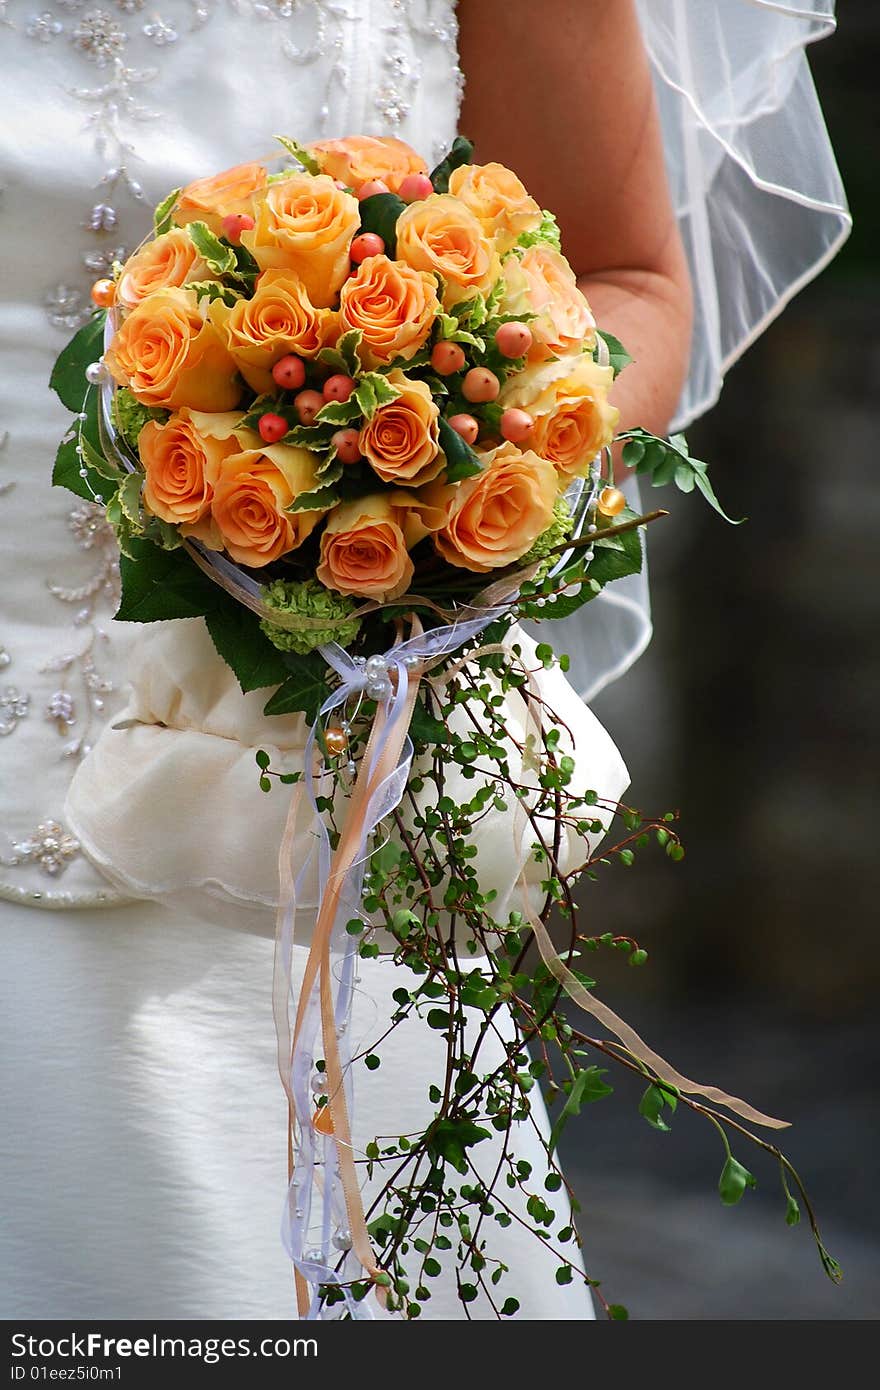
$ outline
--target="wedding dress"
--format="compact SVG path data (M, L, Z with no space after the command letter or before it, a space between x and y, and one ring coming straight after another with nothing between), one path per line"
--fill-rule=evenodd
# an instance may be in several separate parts
M279 1237L286 1173L284 1097L277 1076L271 1008L272 902L283 797L257 789L253 751L260 746L294 765L303 734L298 720L263 720L260 695L242 698L195 620L145 629L112 621L119 578L113 537L99 510L48 486L52 455L69 418L46 387L53 360L66 338L88 316L88 285L143 235L152 203L193 177L271 152L275 132L303 139L359 131L400 135L433 161L455 135L460 91L454 4L447 0L164 0L158 11L137 0L46 0L42 12L25 0L0 0L0 51L6 112L0 138L0 215L4 293L0 313L0 541L3 581L0 626L0 1137L0 1314L9 1317L289 1318L294 1312L291 1271ZM383 1050L383 1067L358 1079L355 1142L423 1126L434 1038L398 1029ZM555 1284L553 1260L516 1223L493 1239L525 1318L590 1318L594 1310L584 1286ZM644 589L637 585L614 599L623 625L596 624L591 670L578 683L592 689L630 661L650 635ZM578 749L593 784L613 800L628 782L620 755L588 710L577 706ZM365 1040L377 1036L397 981L390 963L364 961L353 1026ZM128 710L149 711L115 808L110 794L128 671L134 680ZM439 1280L427 1317L461 1317L452 1282ZM541 1169L540 1145L524 1127L515 1137L517 1152Z

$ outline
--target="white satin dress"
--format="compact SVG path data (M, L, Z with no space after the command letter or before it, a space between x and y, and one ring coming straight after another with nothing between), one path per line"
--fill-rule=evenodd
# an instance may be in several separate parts
M273 151L273 135L399 134L433 161L455 135L461 86L454 0L161 0L0 0L0 243L0 1208L0 1317L292 1318L292 1273L279 1236L286 1178L285 1106L276 1071L271 991L275 858L284 800L257 791L252 753L260 745L295 765L303 731L295 720L263 720L260 695L241 697L197 621L144 628L112 622L118 579L114 539L97 510L48 485L54 450L70 419L46 385L56 353L88 313L88 285L144 236L152 203L184 181ZM710 7L638 0L658 90L673 194L691 264L698 307L693 362L679 417L683 422L716 396L724 369L842 241L849 217L802 49L833 26L833 0L719 0ZM436 1036L399 1028L385 1046L383 1067L358 1078L355 1142L424 1125ZM580 645L563 638L585 692L624 670L650 637L644 583L625 581L586 609ZM556 1285L555 1262L516 1224L492 1237L526 1319L589 1319L594 1308L582 1284ZM609 797L621 795L628 778L615 747L563 683L552 692L575 724L580 775ZM389 1011L395 968L365 960L353 1027L366 1041ZM427 1317L462 1317L449 1277L437 1281ZM129 739L111 729L125 704L142 720ZM516 1153L542 1166L533 1135L517 1133ZM480 848L488 872L502 861L491 841ZM731 217L748 231L731 242Z
M6 122L0 140L4 272L0 545L3 557L0 852L0 1203L0 1315L7 1317L292 1318L293 1273L279 1238L286 1183L286 1108L276 1068L271 992L276 862L287 793L258 791L255 748L295 767L304 736L301 719L264 719L265 692L243 697L197 619L142 628L112 622L117 580L113 540L97 510L48 485L53 452L69 420L46 387L53 359L86 309L88 285L119 251L142 238L151 205L176 184L271 151L274 132L305 138L360 131L400 134L433 161L454 138L460 89L454 10L445 0L240 4L163 0L161 20L135 0L94 8L60 2L34 18L31 5L9 0L1 33ZM415 1130L430 1117L426 1090L441 1068L438 1039L420 1024L399 1028L383 1047L383 1066L357 1079L355 1141ZM594 1309L584 1284L556 1285L556 1261L518 1224L492 1236L493 1251L511 1268L505 1287L531 1319L591 1318ZM610 739L561 679L558 694L575 724L587 782L612 799L626 787L627 773ZM400 979L382 960L363 962L353 1027L365 1043L381 1033ZM500 822L481 852L488 872L510 882L509 828ZM428 1318L461 1318L450 1268L423 1311ZM542 1175L541 1149L523 1126L514 1147ZM122 731L111 727L121 717L142 721ZM479 1302L471 1316L493 1315Z

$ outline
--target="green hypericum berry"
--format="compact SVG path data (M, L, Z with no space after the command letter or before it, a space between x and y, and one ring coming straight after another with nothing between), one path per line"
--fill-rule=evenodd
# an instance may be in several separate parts
M168 420L170 412L162 408L146 406L137 400L128 388L123 387L116 390L113 394L111 412L114 424L120 433L132 447L136 449L139 433L149 420Z
M548 557L555 547L563 543L571 534L573 527L573 520L569 506L564 496L560 495L554 505L554 520L548 528L540 534L530 549L521 558L517 563L523 567Z
M303 581L274 580L263 593L264 602L273 610L323 622L321 627L305 627L299 630L280 627L263 618L260 625L263 632L278 649L304 655L331 641L347 646L355 640L361 621L352 615L356 604L350 597L332 593L316 580L311 579Z

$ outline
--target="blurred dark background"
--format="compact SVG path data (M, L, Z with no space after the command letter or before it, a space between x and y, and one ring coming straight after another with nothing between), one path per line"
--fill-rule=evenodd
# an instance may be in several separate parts
M627 800L647 813L679 809L687 859L675 866L659 851L644 851L633 869L609 869L585 899L602 928L636 936L651 956L640 971L604 956L595 960L603 995L685 1074L720 1086L793 1123L780 1142L808 1185L827 1246L845 1268L838 1288L823 1273L805 1220L789 1229L775 1162L741 1140L733 1148L760 1184L732 1209L721 1207L716 1186L724 1155L709 1123L679 1109L669 1134L657 1134L636 1112L641 1087L609 1077L628 1100L589 1105L567 1130L563 1153L584 1209L580 1223L589 1272L603 1281L603 1292L639 1318L874 1318L880 1306L880 1220L874 1200L877 1042L879 855L873 839L877 780L875 729L880 684L877 445L880 368L880 206L876 177L877 94L874 58L880 48L880 9L873 0L842 0L838 34L810 49L812 67L854 214L854 233L833 265L800 295L729 375L719 405L688 432L692 453L711 462L717 490L731 515L749 515L747 525L729 528L695 498L655 493L674 513L650 532L655 637L645 657L593 706L620 745L634 779Z

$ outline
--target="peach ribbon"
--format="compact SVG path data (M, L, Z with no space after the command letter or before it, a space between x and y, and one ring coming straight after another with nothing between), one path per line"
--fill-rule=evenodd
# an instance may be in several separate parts
M525 917L534 934L544 963L569 997L620 1041L633 1058L650 1068L657 1078L685 1094L701 1096L755 1124L772 1129L786 1129L791 1123L768 1116L744 1101L718 1088L693 1081L674 1068L659 1054L648 1046L634 1030L611 1009L594 996L576 977L558 954L543 923L533 909L524 865L518 876L517 883ZM531 698L525 700L527 722L536 740L536 747L541 748L544 729L543 706L533 673L519 663L526 675ZM517 799L514 841L519 847L526 829L526 814L522 800Z

